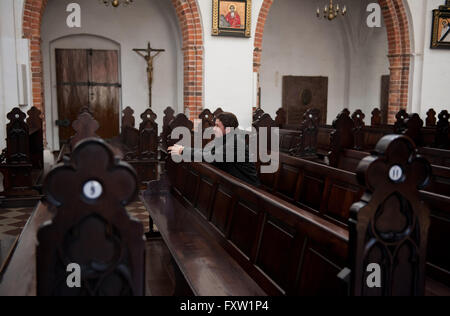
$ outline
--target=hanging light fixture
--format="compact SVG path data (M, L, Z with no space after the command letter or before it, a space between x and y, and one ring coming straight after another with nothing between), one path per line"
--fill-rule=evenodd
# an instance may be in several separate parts
M111 6L116 8L120 6L121 5L125 7L129 6L129 5L133 4L133 0L98 0L102 3L107 7L111 5Z
M323 14L323 18L327 19L330 21L334 20L334 19L340 15L345 16L347 12L347 9L345 5L342 9L340 8L339 4L334 5L332 0L330 0L330 1L329 5L324 8L323 12L321 12L320 8L317 8L317 16L320 20Z

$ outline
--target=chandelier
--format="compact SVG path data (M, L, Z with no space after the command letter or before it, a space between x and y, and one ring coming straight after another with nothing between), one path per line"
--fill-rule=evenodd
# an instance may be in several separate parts
M320 8L317 8L317 16L320 20L322 14L324 18L329 20L330 21L334 20L334 19L340 15L345 16L347 12L347 9L345 5L341 10L339 4L334 5L332 0L330 0L329 6L325 6L325 7L322 13L321 14Z
M126 7L126 6L130 6L128 5L133 4L133 0L98 0L101 2L106 6L110 6L110 5L114 7L119 7L121 4Z

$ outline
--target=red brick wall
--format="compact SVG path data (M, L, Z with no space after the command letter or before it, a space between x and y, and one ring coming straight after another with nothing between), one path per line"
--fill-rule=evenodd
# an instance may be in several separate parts
M390 70L391 78L389 100L389 123L395 123L395 114L401 109L407 109L411 51L410 44L410 37L408 21L405 8L402 0L378 0L382 9L385 24L387 29L389 53L388 56L390 63ZM264 0L259 16L256 29L254 51L254 72L259 73L261 65L262 45L265 24L271 7L274 0Z
M23 37L30 40L30 58L32 81L32 95L33 105L40 109L45 117L44 95L43 80L42 58L41 49L41 37L40 30L43 13L48 0L26 0L24 5L23 22ZM46 137L45 130L45 119L44 122L44 138Z
M183 39L184 71L184 108L189 110L191 120L197 119L202 111L203 105L203 32L198 5L196 0L171 0L174 6L178 17Z
M184 63L184 105L185 109L189 109L191 119L198 117L202 110L203 104L203 33L198 6L196 0L172 0L179 21L180 29L182 30ZM23 19L23 37L30 40L30 50L33 100L33 105L40 109L45 117L42 56L41 49L41 27L42 17L48 0L25 0ZM45 119L44 121L44 131L45 129Z

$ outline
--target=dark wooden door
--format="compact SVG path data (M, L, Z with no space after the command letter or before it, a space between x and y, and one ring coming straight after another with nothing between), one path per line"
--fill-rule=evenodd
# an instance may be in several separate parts
M303 116L306 111L312 108L316 108L320 110L321 116L321 124L326 124L327 114L328 88L328 77L322 77L290 76L285 76L283 79L283 107L287 113L287 125L299 125L303 120Z
M70 137L74 135L74 131L71 126L74 121L83 107L88 106L95 118L100 123L100 128L97 133L100 137L108 139L118 135L119 133L120 92L118 51L96 50L56 49L56 56L57 89L58 111L59 120L55 123L59 126L59 135L61 144L67 141Z
M382 124L388 124L388 113L389 99L390 79L390 75L383 75L381 79L381 96L380 105Z

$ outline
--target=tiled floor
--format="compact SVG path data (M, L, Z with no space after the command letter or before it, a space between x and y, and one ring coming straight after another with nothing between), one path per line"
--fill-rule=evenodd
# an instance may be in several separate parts
M19 208L17 209L0 209L0 238L1 240L3 235L12 236L18 236L21 232L26 223L30 216L34 208Z
M0 241L5 234L7 238L8 237L21 235L20 234L22 230L30 216L34 208L19 208L17 209L0 209ZM147 233L149 226L149 216L144 206L141 202L135 202L126 207L131 216L138 219L144 224L144 228Z
M127 208L128 211L132 217L136 218L142 222L144 226L144 231L147 232L149 231L149 214L146 209L142 202L135 202L130 204Z

